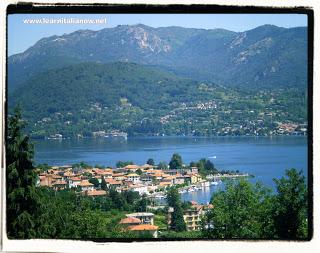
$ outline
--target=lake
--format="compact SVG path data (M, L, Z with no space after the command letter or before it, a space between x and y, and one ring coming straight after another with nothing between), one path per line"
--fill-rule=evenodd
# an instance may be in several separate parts
M255 178L251 181L261 181L266 185L274 188L273 178L279 178L284 175L285 169L292 168L302 169L304 173L307 177L308 160L307 155L307 138L300 136L275 136L273 137L214 137L210 138L202 137L134 137L126 139L112 139L108 138L96 139L68 140L45 140L35 141L35 163L46 163L50 165L63 165L77 163L83 161L91 165L102 165L114 167L117 161L132 161L137 164L145 164L148 158L153 158L156 163L163 161L169 162L173 153L179 153L182 157L184 163L188 164L192 161L197 161L202 158L206 158L211 160L217 168L225 170L237 170L255 175ZM195 200L202 203L209 201L211 194L217 189L216 185L209 188L195 192L183 194L181 199L188 200Z

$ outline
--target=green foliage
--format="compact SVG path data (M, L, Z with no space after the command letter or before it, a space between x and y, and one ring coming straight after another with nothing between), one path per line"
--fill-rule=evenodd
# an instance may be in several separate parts
M169 168L172 169L182 169L182 165L183 165L182 159L180 155L176 153L174 153L169 163Z
M150 158L149 158L146 163L146 164L153 165L151 166L155 165L154 159Z
M35 77L9 96L9 114L15 104L20 103L25 111L25 118L30 123L26 130L34 138L44 138L58 133L70 138L89 137L95 136L94 132L103 131L107 133L114 130L125 132L130 136L163 135L184 135L203 136L226 135L265 135L276 134L277 122L285 122L306 123L307 113L307 90L298 88L249 90L236 88L225 88L214 83L208 82L204 83L180 77L158 69L130 63L112 63L106 64L85 63L61 69L53 70Z
M95 188L98 188L100 185L99 180L97 178L93 177L89 179L89 182L93 184Z
M193 161L191 161L189 166L192 167L197 167L197 163Z
M277 237L285 239L307 239L307 212L308 208L307 201L307 191L305 178L300 170L299 172L295 169L291 169L286 171L286 177L282 177L280 180L275 179L278 195L277 193L274 209L274 217Z
M150 204L150 201L148 200L146 195L144 194L139 201L136 202L136 207L135 209L139 212L146 212L147 210L147 205Z
M83 161L79 162L81 163L72 164L72 167L75 168L92 168L92 166Z
M37 228L37 234L36 238L83 239L111 238L119 236L119 234L125 235L117 225L119 221L125 214L119 210L113 210L113 205L109 198L107 197L92 198L83 196L77 196L73 191L62 191L54 192L50 189L41 189L41 212L38 218L39 225Z
M218 171L214 166L214 165L211 161L204 158L202 158L196 163L196 167L199 169L199 173L204 176L208 175L209 174L217 174L218 172Z
M154 224L159 227L159 230L166 230L167 228L167 217L165 213L157 214L155 212L154 220Z
M138 193L129 191L121 193L111 190L107 196L101 196L93 198L85 196L77 195L73 191L69 190L60 191L56 192L48 188L39 188L41 199L40 214L37 218L37 234L32 238L57 238L80 239L115 238L136 238L143 235L134 234L128 231L124 231L122 227L118 225L119 221L124 217L124 213L146 211L141 209L146 205L142 203L146 201L145 197L140 197Z
M191 202L187 201L183 201L185 202L182 202L181 206L183 210L186 210L191 208L192 207Z
M101 182L101 188L102 190L106 190L107 189L107 185L105 180L103 176Z
M215 193L212 198L212 203L214 208L209 211L203 221L203 236L209 238L241 238L267 238L273 234L273 227L268 224L272 224L272 220L271 213L266 211L271 210L272 197L269 190L259 184L253 185L247 181L243 180L238 181L228 181L226 184L226 190ZM268 228L266 232L265 226L266 224Z
M36 182L36 174L33 165L33 146L29 141L29 137L21 133L25 125L24 121L22 120L20 108L15 108L14 115L9 118L8 125L8 130L6 152L6 193L7 207L6 212L7 216L7 233L9 238L25 239L34 237L36 233L35 231L36 227L35 216L37 218L39 202L35 186Z
M165 162L163 161L158 164L157 169L165 170L168 169L168 164Z
M134 163L131 161L119 161L116 163L116 167L118 168L122 168L128 165L132 165Z
M170 187L167 192L167 200L168 206L173 208L173 211L171 215L171 220L170 229L175 231L178 232L185 231L186 229L186 225L183 218L183 213L182 206L180 198L180 196L177 189L173 187Z
M202 221L202 232L204 237L209 238L217 238L262 239L268 239L272 238L279 239L307 239L308 235L307 228L308 221L307 217L307 192L305 179L301 171L299 173L296 169L286 170L286 176L278 180L276 178L277 194L271 194L271 190L258 183L254 185L245 180L235 181L226 181L226 191L221 191L214 194L211 201L214 207L207 213Z

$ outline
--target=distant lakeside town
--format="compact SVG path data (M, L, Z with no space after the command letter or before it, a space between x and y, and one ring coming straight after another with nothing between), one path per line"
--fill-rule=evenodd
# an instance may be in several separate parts
M210 135L210 137L217 136L307 136L307 123L300 124L290 123L279 123L274 130L270 130L269 133L261 133L259 126L256 131L249 127L243 127L242 125L228 126L221 129L222 130L213 135ZM107 131L102 130L93 132L86 136L81 134L77 134L76 139L88 138L120 138L127 139L129 135L127 132L123 132L119 130ZM48 139L46 140L55 139L69 139L73 138L69 136L65 136L59 133L55 133L48 136L42 136L40 139ZM167 136L163 133L154 133L153 134L149 134L146 136ZM179 136L202 136L193 133L187 135L183 134ZM38 137L31 137L35 139L39 139Z

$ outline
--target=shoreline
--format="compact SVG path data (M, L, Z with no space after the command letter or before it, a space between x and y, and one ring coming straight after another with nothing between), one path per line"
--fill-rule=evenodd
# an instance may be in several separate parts
M151 136L128 136L127 138L119 137L94 137L72 138L37 138L31 137L29 138L33 141L49 141L47 142L54 141L71 141L92 140L119 140L138 139L136 140L143 139L173 139L177 138L196 139L204 139L227 138L225 139L231 138L229 139L238 138L271 138L269 139L276 138L284 138L282 137L288 138L286 137L293 138L291 137L300 138L308 138L308 135L284 135L286 134L280 135L281 134L277 135L224 135L202 136L193 136L171 135L159 136L161 135L155 136L157 135Z
M186 185L188 186L177 187L178 191L180 195L190 193L201 190L203 190L203 188L209 188L213 186L219 186L224 183L223 179L231 179L246 178L250 178L255 176L247 173L239 174L241 173L233 175L231 174L227 174L215 176L214 175L213 180L204 180L200 182L194 184ZM164 191L154 193L149 195L148 198L162 199L166 199L165 194L166 196L167 189L164 189Z

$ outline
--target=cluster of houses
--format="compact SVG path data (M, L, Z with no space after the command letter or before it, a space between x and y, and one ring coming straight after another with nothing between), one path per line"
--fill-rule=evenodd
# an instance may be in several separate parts
M187 230L188 231L196 231L200 230L201 226L201 219L206 213L208 211L213 208L212 204L203 205L198 203L194 201L191 201L191 207L183 211L183 218L185 222ZM168 221L168 226L170 226L172 217L172 212L173 214L174 210L172 207L169 207L168 212L167 223Z
M126 191L135 191L142 195L144 194L151 195L163 190L169 186L189 184L195 184L203 181L202 177L198 174L198 169L195 167L178 170L165 170L157 169L156 166L146 164L141 166L132 164L121 168L107 168L103 169L99 168L74 168L71 166L54 166L48 170L39 174L38 185L41 186L51 187L55 190L71 189L75 189L86 195L93 196L105 195L107 190L112 188L119 192ZM99 184L94 184L92 179L94 179ZM101 184L105 185L104 189L101 189Z
M306 123L304 124L285 123L280 123L279 121L276 132L279 134L299 135L306 135L307 133L307 129L308 127Z
M159 227L154 225L154 214L152 213L143 212L139 213L135 213L127 214L125 219L120 220L119 224L121 224L126 229L133 232L138 233L147 233L151 234L152 237L157 238L158 236L158 229Z
M55 190L74 189L84 195L93 197L106 195L108 190L112 188L119 192L129 190L138 192L141 195L145 194L151 197L165 189L166 187L176 185L193 185L204 181L198 173L197 167L186 168L181 170L165 170L157 169L156 166L146 164L141 166L137 165L128 165L122 168L107 168L103 169L99 168L74 168L71 166L54 166L44 172L39 173L38 182L38 186L51 187ZM154 213L133 213L125 215L127 216L119 222L124 228L135 233L148 233L155 238L158 236L158 226L154 225ZM200 218L213 206L209 205L201 205L191 201L191 207L183 211L183 217L187 227L187 231L195 231L200 229ZM172 217L173 207L168 209L167 222L169 228ZM104 180L104 189L100 188ZM100 184L92 183L92 179Z
M158 236L158 231L159 227L154 225L154 214L149 212L144 212L140 213L135 213L127 214L125 218L121 219L119 223L126 229L133 232L138 233L144 232L145 233L149 233L152 237L157 238ZM199 231L201 227L201 220L204 215L214 206L210 204L206 205L199 204L195 201L191 201L191 206L187 209L183 211L183 218L185 222L187 231ZM171 207L169 207L167 217L167 225L169 229L172 221L172 214L175 210Z

